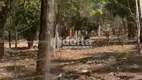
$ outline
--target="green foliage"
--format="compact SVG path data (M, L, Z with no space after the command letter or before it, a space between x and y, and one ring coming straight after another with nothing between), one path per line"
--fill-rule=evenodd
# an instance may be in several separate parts
M104 13L103 11L104 5L106 5L108 2L108 0L58 0L58 6L59 20L58 20L60 24L68 27L72 27L76 28L77 26L77 28L86 27L87 29L87 26L86 26L88 23L94 21L92 22L97 22L96 18Z
M5 6L4 2L2 1L0 1L0 7Z
M40 23L40 1L38 0L34 1L36 0L17 0L13 2L11 2L11 9L9 13L9 18L8 18L10 23L9 24L7 28L6 28L8 32L9 28L12 32L15 32L16 29L17 33L17 34L21 35L26 38L26 36L30 34L31 35L36 35L38 31Z
M135 12L135 1L133 0L109 0L108 5L107 3L106 8L112 12L114 16L118 16L117 15L122 17L123 18L129 16L133 16L133 15Z
M23 23L24 24L28 27L24 27L24 29L20 28L19 29L20 32L18 33L21 33L25 36L29 34L32 35L36 35L37 32L39 28L39 24L40 20L39 22L40 14L40 9L39 5L40 7L38 0L37 1L36 3L34 0L30 0L32 1L27 1L24 5L25 7L24 8L25 14L22 16L24 16ZM22 31L23 29L23 33Z
M79 15L83 17L87 17L91 15L91 13L90 13L92 9L94 4L93 5L92 0L61 0L57 3L60 5L60 13L64 16L72 16Z
M97 15L102 15L104 13L103 9L106 4L108 4L108 0L94 0L94 7L92 11L92 15L96 16Z
M132 15L132 12L134 12L133 7L134 5L131 0L57 0L57 9L56 9L58 13L57 18L58 16L58 24L69 27L87 27L83 29L89 28L83 24L87 24L92 21L93 22L97 22L98 18L100 19L108 14L106 10L106 9L113 13L114 14L110 16L119 16L122 18ZM9 16L8 21L10 22L7 28L6 29L8 32L9 28L14 34L16 28L18 33L19 34L25 37L30 34L33 35L37 34L39 28L40 22L40 0L12 0L10 1L15 1L10 3L11 7L12 7L9 13ZM130 10L129 5L132 6ZM128 1L130 2L128 6ZM1 2L0 4L1 6Z
M92 11L92 15L102 14L100 15L104 14L103 13L101 9L97 9Z

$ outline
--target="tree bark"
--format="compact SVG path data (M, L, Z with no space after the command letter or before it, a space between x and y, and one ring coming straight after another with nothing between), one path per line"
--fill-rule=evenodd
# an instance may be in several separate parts
M28 30L29 31L25 33L27 33L25 38L27 39L28 47L28 49L33 48L34 40L36 38L36 34L34 33L32 33L32 28Z
M122 23L124 28L124 32L126 35L127 31L127 26L124 19L122 17Z
M18 36L17 31L17 27L15 27L15 46L16 50L18 46Z
M142 8L141 4L142 6L142 1L140 0L138 0L139 12L139 14L140 24L142 28ZM140 42L142 42L142 29L141 27L140 36Z
M98 37L102 36L101 35L101 25L99 25L98 29L97 33L98 31Z
M27 37L28 45L28 49L33 48L34 39L33 35L28 35Z
M50 69L50 56L53 52L53 48L51 46L50 42L53 36L55 20L55 0L41 0L41 22L40 27L39 42L39 48L38 46L39 50L37 56L36 74L39 76L43 76L41 77L35 78L35 80L50 80L52 79L48 76Z
M4 28L6 21L7 17L8 5L8 1L6 0L5 1L3 0L6 6L2 7L4 6L0 7L0 27L1 25L0 34L0 57L1 59L4 55Z
M141 29L140 20L140 11L139 13L140 9L139 11L140 7L139 9L139 4L138 0L136 0L136 18L137 30L137 44L139 53L142 54L141 51L140 38Z
M135 36L135 32L136 28L134 24L135 22L135 20L131 17L127 17L127 21L128 29L128 39L133 39Z
M9 41L9 48L11 48L11 31L9 29L9 39L8 37Z

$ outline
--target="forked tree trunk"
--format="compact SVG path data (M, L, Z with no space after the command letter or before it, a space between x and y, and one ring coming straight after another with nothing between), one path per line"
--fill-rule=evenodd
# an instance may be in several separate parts
M53 48L51 47L50 42L52 38L54 30L53 27L54 29L55 19L55 0L41 0L41 22L40 27L39 42L39 50L37 56L36 74L39 76L42 76L34 79L37 80L53 80L48 76L50 69L50 56L53 52Z

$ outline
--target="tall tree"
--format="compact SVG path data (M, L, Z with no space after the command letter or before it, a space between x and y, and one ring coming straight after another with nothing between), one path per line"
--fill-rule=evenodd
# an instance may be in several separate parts
M9 19L9 25L8 23L6 29L5 27L5 31L7 34L9 30L11 32L11 36L12 34L14 38L15 36L15 41L17 44L18 40L18 37L22 37L21 36L25 39L27 40L28 44L28 48L32 48L33 46L33 42L38 33L39 29L40 21L40 0L23 0L25 1L21 0L10 0L11 2L9 14L8 19L9 17L8 21Z
M118 15L119 16L122 18L126 18L128 27L128 37L129 39L133 39L135 36L136 31L135 33L136 29L135 20L135 15L136 11L135 7L136 3L135 5L135 0L108 0L111 1L107 4L106 8L112 11L113 13L113 15L114 17Z
M4 28L6 21L7 17L8 5L8 1L10 0L1 0L0 2L3 2L3 4L4 5L0 6L0 27L1 25L0 34L0 57L1 59L4 55Z
M140 38L141 31L140 18L140 11L139 13L140 9L139 5L140 7L140 2L138 0L134 1L136 2L136 19L137 31L137 38L138 48L141 55L141 51Z
M50 54L52 54L53 50L52 52L52 48L50 44L51 39L53 35L55 20L55 0L41 0L41 20L40 20L41 22L40 27L39 42L39 49L37 57L37 62L36 71L37 75L44 75L41 79L41 77L39 78L34 79L36 80L52 80L48 77L47 76L48 72L49 74L49 68Z

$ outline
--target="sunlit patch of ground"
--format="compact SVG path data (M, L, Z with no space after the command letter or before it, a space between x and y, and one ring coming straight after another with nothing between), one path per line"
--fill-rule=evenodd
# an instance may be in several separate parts
M111 46L98 47L91 49L77 50L56 50L56 52L55 52L57 57L55 58L66 59L78 59L83 58L88 56L86 55L90 55L88 54L92 55L97 53L101 53L100 54L105 52L106 53L116 52L119 53L125 52L129 52L135 48L135 45L122 45L124 46L118 45L115 45Z

